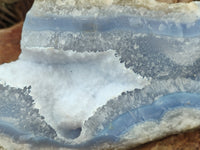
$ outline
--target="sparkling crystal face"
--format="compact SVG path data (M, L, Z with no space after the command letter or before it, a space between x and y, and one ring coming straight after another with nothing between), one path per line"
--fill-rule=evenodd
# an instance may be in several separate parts
M54 1L36 0L24 23L21 45L22 53L19 59L14 63L0 65L0 133L14 139L14 142L18 142L35 147L57 147L87 149L134 146L169 134L194 128L200 126L200 69L200 26L199 3L177 4L169 7L168 4L161 4L153 0L146 3L142 1L86 1L70 1L64 0Z

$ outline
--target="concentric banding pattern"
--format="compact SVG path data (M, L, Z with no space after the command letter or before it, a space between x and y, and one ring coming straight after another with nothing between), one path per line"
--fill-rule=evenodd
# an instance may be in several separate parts
M158 123L162 120L165 115L173 111L178 109L182 109L186 108L194 110L198 113L200 108L200 83L196 81L181 79L176 80L160 81L153 82L152 85L148 86L141 90L137 90L130 92L124 93L115 100L111 100L97 111L94 116L89 119L85 124L82 129L86 134L91 133L90 138L83 141L77 143L75 138L73 143L65 141L59 140L59 137L51 136L52 135L56 135L53 129L47 127L48 132L44 131L43 125L44 119L41 123L36 120L40 118L39 114L36 118L31 118L28 114L23 111L19 112L23 107L20 103L23 97L15 97L10 94L10 99L5 98L4 93L8 92L8 93L12 92L16 93L14 95L21 93L21 94L26 93L26 90L22 90L13 88L6 87L1 85L1 102L8 104L10 101L17 108L18 106L19 110L14 108L13 113L22 115L26 118L30 118L22 123L25 128L19 128L23 126L16 126L20 123L20 119L12 115L8 119L5 115L1 114L1 123L0 121L1 132L13 138L17 141L19 141L32 144L36 146L37 144L42 145L52 145L60 147L65 147L78 148L89 147L94 145L94 143L100 143L109 142L118 143L124 139L124 134L128 134L129 131L133 130L135 126L139 126L147 122L152 121ZM38 131L31 127L27 128L25 127L30 124L33 125L37 122L37 129L41 128L42 131L38 130ZM12 109L11 105L7 105L8 107L2 105L2 110L7 109L8 111ZM180 117L181 114L178 114L177 118ZM197 122L197 125L200 125L200 122ZM103 126L103 128L99 128L99 126ZM12 101L13 97L16 100ZM24 102L27 104L28 100ZM166 85L165 87L161 85Z
M18 142L27 143L34 147L46 146L50 146L70 148L90 148L108 143L112 146L121 145L132 140L133 147L142 141L138 140L141 138L143 143L149 141L142 134L138 134L135 130L143 131L143 127L150 128L154 125L159 128L155 133L153 139L180 131L195 128L200 126L200 66L200 20L198 14L193 18L198 18L190 22L182 22L183 18L187 16L186 13L174 13L174 18L166 20L156 15L152 17L143 16L140 9L136 15L132 15L127 13L119 13L106 15L103 9L95 10L101 13L96 15L90 12L90 15L76 15L42 15L40 16L34 15L34 8L27 16L24 26L21 45L23 52L19 61L7 66L9 76L16 68L17 64L23 69L29 65L30 68L38 68L42 70L46 73L45 66L49 72L58 69L56 76L60 78L61 73L65 78L64 69L71 73L74 72L86 71L86 74L92 70L85 70L92 61L92 67L96 62L97 64L94 72L102 67L102 64L111 63L115 60L118 67L120 64L123 69L137 75L136 77L145 77L150 84L144 86L140 83L143 88L130 88L130 91L126 91L109 99L105 105L98 106L98 109L88 118L84 122L78 130L78 135L73 136L74 132L63 133L62 137L58 130L52 127L48 121L41 114L40 110L34 108L34 101L30 94L31 87L22 89L8 86L0 84L0 133L4 134ZM181 127L170 128L170 125L176 124L180 121L182 122ZM149 12L149 16L157 11L147 10L143 12ZM188 123L190 118L194 119L192 124L188 127ZM112 53L113 57L108 57L104 63L104 59ZM100 58L98 64L93 57ZM104 76L108 76L104 66L104 70L99 73L106 72ZM183 14L179 21L175 21L181 14ZM74 65L77 67L76 70L69 68ZM8 78L0 74L0 78ZM61 86L59 85L56 88L57 92ZM147 135L152 133L147 129ZM116 75L115 82L119 79ZM21 75L19 70L16 74ZM126 7L130 10L133 7ZM173 12L169 14L173 17ZM184 118L185 113L188 118ZM75 58L70 59L70 56Z

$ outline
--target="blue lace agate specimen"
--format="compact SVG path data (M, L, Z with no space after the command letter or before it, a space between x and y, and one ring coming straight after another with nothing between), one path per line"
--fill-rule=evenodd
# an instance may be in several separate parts
M171 134L195 128L200 126L200 13L199 2L183 3L170 5L152 0L147 1L123 0L35 0L33 7L28 13L24 24L21 43L22 53L19 59L14 63L0 65L0 136L9 138L13 140L12 144L25 145L29 148L42 148L47 147L73 149L124 148L137 145Z

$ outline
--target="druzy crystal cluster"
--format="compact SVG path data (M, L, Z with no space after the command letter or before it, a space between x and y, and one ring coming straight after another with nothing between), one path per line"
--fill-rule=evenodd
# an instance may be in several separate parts
M45 0L35 0L33 7L28 13L24 24L21 43L22 53L18 61L0 66L0 134L9 137L15 142L26 144L32 147L50 147L71 149L123 148L140 144L174 133L198 127L200 123L200 15L199 2L174 4L170 5L151 0Z

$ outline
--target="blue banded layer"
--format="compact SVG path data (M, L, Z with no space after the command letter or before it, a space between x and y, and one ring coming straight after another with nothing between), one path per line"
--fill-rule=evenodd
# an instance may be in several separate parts
M51 48L58 51L65 51L72 50L78 53L89 51L105 51L111 49L116 50L116 55L120 58L120 62L125 64L126 68L128 68L144 77L155 79L150 85L141 90L137 89L136 90L123 93L115 99L110 101L105 105L99 108L95 114L84 123L80 137L84 137L81 142L78 138L69 141L68 139L64 140L57 137L56 131L46 124L45 131L37 130L33 130L36 128L24 128L31 124L29 120L23 121L24 127L17 133L19 127L17 122L12 129L14 135L22 136L24 141L35 146L40 145L52 145L60 147L75 148L84 148L108 143L117 144L121 142L128 133L136 127L150 121L157 123L161 122L165 115L175 110L187 108L200 112L200 87L199 83L200 75L200 57L199 52L200 46L200 19L188 24L179 22L167 21L139 16L123 15L115 17L110 16L100 17L88 17L84 16L76 17L47 16L43 17L33 16L29 13L24 24L22 42L23 55L22 59L28 59L34 57L33 61L37 61L38 53L44 61L52 57L40 52ZM42 124L45 120L40 118L41 124L36 124L38 129L42 129ZM20 134L23 133L33 133L33 136L24 136ZM13 107L4 107L8 110ZM17 118L12 113L11 117ZM13 106L10 102L7 106ZM4 98L2 102L7 101ZM4 112L1 117L4 118ZM70 135L66 137L75 137ZM20 141L21 137L16 139ZM200 121L196 124L200 125ZM191 128L197 127L193 125ZM69 134L74 134L70 131ZM9 135L11 133L4 133ZM19 112L20 114L25 112ZM29 114L25 113L25 116ZM170 132L176 132L175 130Z
M130 68L132 70L136 73L144 77L149 77L155 79L165 79L181 77L190 78L194 79L199 78L200 52L200 37L192 38L180 38L161 36L157 36L150 34L134 34L133 32L125 31L117 31L97 33L90 33L86 34L82 33L60 32L46 31L38 31L30 32L25 30L23 33L22 45L23 53L23 59L42 62L45 63L50 61L49 56L44 52L53 50L57 52L64 51L72 50L76 52L81 53L86 51L99 52L106 51L110 49L115 50L116 54L119 58L120 62L125 64L126 68ZM54 61L55 60L59 60L59 57L55 57ZM42 57L38 57L39 54Z
M25 22L23 30L26 31L45 31L68 32L81 32L85 33L96 32L108 32L117 30L124 31L130 31L136 34L139 33L151 34L167 36L174 37L193 37L200 36L200 18L194 22L190 23L185 23L169 21L159 20L144 17L140 16L120 16L114 17L110 16L100 17L87 17L83 16L77 17L71 17L65 16L67 17L55 16L45 16L39 17L28 15Z
M49 125L45 123L45 119L40 116L37 111L32 108L32 105L27 105L32 101L28 95L26 90L23 90L1 86L0 94L1 94L0 102L5 103L0 110L2 112L5 110L10 111L10 115L7 113L1 113L0 118L0 133L8 136L19 142L30 144L35 147L48 146L72 148L87 148L100 145L106 143L112 143L112 145L119 144L124 140L125 135L138 126L150 121L159 124L165 116L169 113L179 109L189 109L194 110L198 113L200 113L200 83L196 81L181 79L175 81L171 80L162 82L158 81L149 86L148 86L141 90L135 90L130 92L124 93L115 100L110 100L107 104L100 108L98 110L85 124L83 128L86 134L90 132L90 139L86 138L80 142L77 142L76 139L70 141L61 139L56 135L55 131ZM167 122L173 121L173 117L178 118L183 114L180 113L168 118ZM9 98L5 98L4 92L10 94ZM198 121L196 125L189 127L192 128L197 127L200 123ZM176 132L176 130L170 129L170 132ZM196 116L198 120L198 114L191 114ZM21 93L21 96L14 96ZM13 105L17 108L13 110ZM133 141L134 145L138 142ZM22 101L24 97L26 101ZM102 129L98 127L102 125ZM25 97L22 96L24 92ZM19 119L21 115L23 118ZM167 85L164 87L161 85ZM187 125L185 128L188 129Z
M23 52L26 56L23 58L29 59L34 57L34 61L38 60L38 55L41 51L50 49L56 49L58 52L72 50L78 52L92 51L92 52L112 50L116 50L116 55L119 56L120 61L125 64L126 68L129 68L144 77L149 77L155 79L165 79L181 77L190 78L194 79L199 77L200 53L200 19L188 23L184 22L169 21L165 21L162 19L149 18L142 16L130 15L108 16L100 17L78 16L74 17L70 16L35 16L30 12L27 16L26 20L24 24L21 45ZM45 62L46 55L40 61ZM37 52L36 48L41 50ZM191 54L187 54L189 50Z
M136 109L129 110L125 113L119 116L111 122L108 122L110 123L104 125L104 130L103 130L98 134L101 135L111 135L114 137L119 137L126 133L127 132L136 125L143 123L147 121L160 122L163 117L166 113L175 109L182 108L191 108L200 109L200 94L190 93L171 93L173 94L168 94L164 96L163 96L150 105L143 106Z

